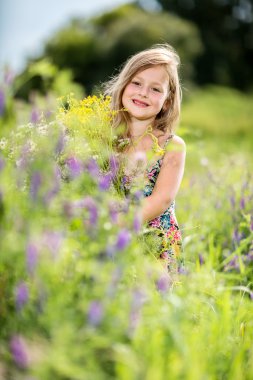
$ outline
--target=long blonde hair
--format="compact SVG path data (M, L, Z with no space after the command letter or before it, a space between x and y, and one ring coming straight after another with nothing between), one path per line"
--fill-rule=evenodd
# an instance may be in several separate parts
M127 112L123 110L122 97L125 87L137 73L156 65L161 65L166 69L169 79L168 99L167 97L168 106L166 109L162 109L155 119L153 128L166 132L172 133L179 119L181 103L181 90L178 73L178 68L180 63L180 59L173 47L168 44L156 44L150 48L142 51L134 55L128 59L119 73L105 84L105 95L110 96L111 98L111 109L117 111L113 121L113 126L116 128L123 125L128 126L129 116ZM123 134L123 135L127 136L129 132L127 128Z

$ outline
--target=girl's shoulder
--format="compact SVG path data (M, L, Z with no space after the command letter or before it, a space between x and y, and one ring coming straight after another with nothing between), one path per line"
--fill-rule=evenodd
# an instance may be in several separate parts
M172 153L179 152L185 153L186 149L186 145L184 140L180 136L173 134L168 137L164 146L165 152L165 156L170 156Z

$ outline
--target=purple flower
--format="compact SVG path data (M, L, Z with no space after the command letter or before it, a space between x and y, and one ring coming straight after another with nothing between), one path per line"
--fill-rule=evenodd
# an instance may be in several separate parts
M83 169L82 164L79 160L74 157L71 157L66 160L66 162L67 166L70 172L71 177L74 178L78 177L81 173Z
M117 239L115 244L115 248L120 251L125 249L129 244L131 240L131 235L129 231L125 229L122 229L118 234Z
M203 255L201 254L198 255L199 260L199 264L202 265L203 265L205 261Z
M245 208L245 200L243 196L240 201L240 208L243 209Z
M99 178L99 183L98 185L100 190L103 191L107 191L110 187L112 179L112 175L109 173L104 175Z
M35 107L34 107L31 112L30 118L30 122L34 124L37 124L39 122L40 118L40 114L39 110Z
M136 233L140 232L142 224L141 217L141 216L137 214L134 216L133 225L134 230Z
M16 306L18 310L21 310L23 307L27 302L29 297L29 293L27 285L23 282L22 282L17 286L16 291Z
M56 257L56 256L59 251L63 241L63 238L62 233L53 231L48 231L44 233L43 238L43 245L46 246L53 256Z
M250 230L253 231L253 216L251 216L251 219Z
M0 116L3 115L5 108L5 94L3 90L1 88L0 91Z
M110 170L113 178L114 177L115 177L118 171L119 165L119 163L117 157L113 156L111 156L109 162Z
M58 155L62 152L65 146L65 136L63 132L62 131L59 135L58 141L57 141L55 149L55 153Z
M96 326L99 325L103 317L103 309L102 305L100 301L92 301L89 306L88 311L88 321L92 326Z
M88 197L84 198L82 203L85 208L89 211L89 223L94 226L95 225L96 225L98 218L98 210L95 202L93 198L91 197Z
M5 163L4 159L0 156L0 171L4 168L5 164Z
M10 344L10 348L12 356L17 366L24 369L28 367L29 361L28 353L26 345L24 339L20 336L16 335L12 337Z
M26 259L27 269L30 274L32 274L37 264L38 256L38 249L36 245L32 243L30 243L27 245L26 254Z
M168 274L162 274L158 279L156 282L156 286L158 290L162 293L166 293L170 288L172 283L170 278Z
M117 204L115 202L111 202L109 205L109 212L110 218L112 223L116 224L118 219L118 211Z
M31 178L30 189L30 195L33 201L35 201L37 198L38 193L40 186L42 182L42 178L40 173L37 171L35 171L32 176Z
M90 174L92 176L96 178L99 174L99 167L95 159L93 158L89 159L86 163L86 165L85 165L87 170Z

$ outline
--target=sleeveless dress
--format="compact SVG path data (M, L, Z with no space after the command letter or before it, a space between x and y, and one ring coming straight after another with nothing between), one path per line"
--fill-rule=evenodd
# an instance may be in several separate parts
M147 223L146 233L156 237L156 257L162 259L164 264L168 268L170 272L178 272L182 264L180 253L182 245L182 239L180 230L177 221L175 213L175 201L173 201L167 209L159 216ZM160 172L164 155L149 167L147 167L144 174L145 180L144 188L141 190L142 196L147 197L151 195L156 183L156 181ZM133 179L129 175L124 175L122 184L126 196L128 196L130 192ZM173 135L170 135L165 144L165 148Z

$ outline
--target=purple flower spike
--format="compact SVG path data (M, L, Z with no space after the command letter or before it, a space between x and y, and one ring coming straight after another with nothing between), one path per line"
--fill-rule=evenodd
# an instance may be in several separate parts
M115 248L120 251L125 249L129 244L131 240L131 235L129 231L125 229L122 229L119 233L117 237L116 244L115 243Z
M250 230L253 231L253 216L251 216L251 219Z
M139 233L141 229L142 224L141 220L141 216L137 214L137 215L134 216L133 225L134 231L137 233Z
M77 159L75 157L71 157L66 160L66 162L68 167L70 171L71 177L74 178L78 177L81 173L83 169L82 167L82 163Z
M119 163L117 157L113 156L111 156L109 161L110 169L111 172L113 177L115 177L118 171L119 167Z
M27 285L23 282L22 282L17 286L16 291L16 306L18 310L21 310L27 302L29 297L29 293Z
M0 171L4 168L5 164L5 163L4 159L0 156Z
M88 313L88 319L89 323L93 326L95 326L99 325L102 320L103 316L103 308L101 302L97 301L92 301L89 306Z
M243 196L240 201L240 208L243 209L245 208L245 200Z
M40 113L38 109L37 108L33 108L30 116L30 122L34 124L38 123L40 119Z
M198 254L200 255L198 256L200 265L203 265L205 261L204 262L204 258L202 254Z
M86 168L88 172L89 172L91 176L96 178L99 174L99 167L95 159L93 158L91 158L86 164Z
M106 191L110 188L112 177L110 173L109 173L105 175L100 177L99 182L99 189L102 191Z
M162 293L165 293L170 289L171 285L171 280L168 274L162 274L160 278L156 281L156 286L158 290Z
M0 116L3 115L5 108L5 94L3 90L1 88L0 91Z
M83 201L83 207L87 208L88 212L89 210L90 217L89 221L92 226L96 225L98 218L98 210L95 202L93 198L89 197L85 197Z
M24 369L28 367L29 361L29 359L27 349L25 342L23 338L19 336L13 336L10 343L10 348L12 355L13 358L17 366Z
M65 136L63 132L61 132L58 139L55 149L55 153L58 155L62 152L65 146Z
M26 250L26 257L27 269L30 274L32 274L33 273L35 268L37 264L38 256L38 248L33 243L29 243Z
M35 172L34 172L31 178L30 191L30 195L33 201L35 201L37 198L38 193L40 186L42 182L42 178L40 173L37 171Z

